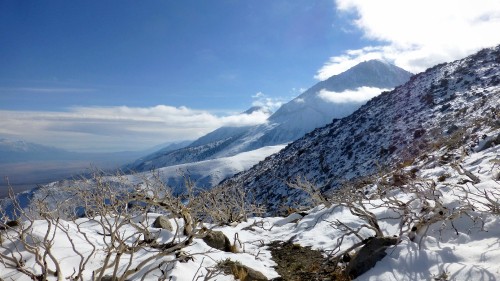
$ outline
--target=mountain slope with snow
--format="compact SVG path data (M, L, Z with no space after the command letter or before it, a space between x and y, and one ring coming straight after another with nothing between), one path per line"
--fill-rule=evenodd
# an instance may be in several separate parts
M103 182L111 183L115 184L120 182L122 178L133 183L138 184L145 181L161 180L171 191L175 195L181 195L187 191L186 181L188 180L198 190L209 189L221 182L223 180L237 173L247 170L270 155L278 152L286 146L284 145L263 147L256 150L241 153L233 156L176 165L160 168L155 170L131 174L125 176L121 175L110 175L102 178ZM62 191L71 187L81 185L87 181L82 179L64 180L61 179L44 185L39 185L35 188L17 194L16 197L27 209L30 201L35 201L44 198L50 198L50 205L55 208L56 203L68 200L72 195ZM0 198L0 209L10 214L13 207L12 201L8 198L4 199ZM86 177L99 171L90 170Z
M189 147L169 153L156 153L127 166L125 170L144 171L150 169L235 155L242 152L257 149L265 146L283 144L297 139L316 128L330 123L333 118L340 118L350 114L368 100L365 92L361 98L357 97L352 98L360 93L369 90L371 96L377 95L385 89L392 88L407 81L412 74L391 64L376 60L371 60L359 64L343 73L333 76L326 80L318 83L293 100L284 105L268 118L268 123L247 127L222 127L194 141ZM329 97L347 96L347 100L337 101ZM249 114L262 108L253 108L246 112Z
M37 208L19 215L23 220L0 220L0 280L7 280L154 280L297 280L297 276L308 276L299 280L409 280L500 280L500 217L500 45L455 62L439 65L413 77L408 83L373 99L353 114L312 132L250 169L214 188L190 197L177 198L171 195L160 179L156 182L129 175L121 177L98 177L71 183L61 190L63 182L39 188L48 192L35 198ZM309 198L302 192L286 188L286 181L300 175L327 191L319 195L313 187ZM286 207L287 216L265 217L251 216L261 209L259 202L266 205L273 211ZM249 202L234 196L239 188L257 200ZM310 198L311 208L294 209L285 203L296 203L295 207L304 207ZM60 201L61 191L74 196ZM312 257L312 250L318 263L306 263ZM160 214L162 210L163 222L155 223ZM209 237L221 237L218 243ZM62 208L52 208L51 202ZM205 162L204 167L216 162Z
M305 194L298 190L290 188L287 183L307 180L325 192L330 191L340 186L342 182L369 175L381 170L412 159L434 146L438 140L458 138L468 142L472 148L484 137L477 132L486 128L499 128L500 109L500 47L486 49L472 56L451 63L439 65L415 76L407 83L372 99L351 115L342 119L338 119L324 127L317 129L289 145L279 153L260 163L251 169L228 180L223 184L241 186L255 193L258 202L266 202L271 211L276 210L284 203L295 205L306 202L300 197Z
M171 187L174 194L179 194L185 191L185 180L188 179L198 188L210 188L216 185L226 178L232 176L237 173L247 170L260 161L273 154L278 152L286 146L284 145L270 146L251 151L245 152L232 156L190 163L176 165L160 168L154 171L154 174L159 176L167 186ZM148 172L137 175L140 177L148 176Z
M112 261L119 260L116 266L110 267L102 274L109 280L114 272L120 277L128 270L127 280L175 280L179 281L204 280L234 281L237 271L221 268L225 263L236 262L261 273L262 281L280 277L279 270L287 270L294 276L308 271L310 278L335 275L327 271L335 261L340 260L337 273L348 270L353 260L345 258L344 252L351 248L350 254L361 252L360 248L377 234L366 226L369 222L349 210L350 202L353 208L362 206L378 223L381 234L395 240L397 244L383 248L384 255L374 266L352 280L408 281L421 280L495 280L500 278L500 248L497 244L500 233L500 220L498 216L498 206L500 182L500 144L480 152L473 152L458 161L462 169L470 172L478 183L472 184L470 178L456 170L451 163L439 163L445 151L436 151L429 155L434 160L422 159L406 170L417 170L418 178L397 186L390 184L391 173L379 175L375 181L361 186L364 191L360 201L349 202L340 198L330 206L320 205L301 213L294 213L286 217L252 217L245 221L227 227L208 223L204 227L224 234L237 250L231 252L215 249L200 237L190 240L181 231L184 225L179 218L168 219L171 225L179 227L170 230L157 227L154 223L159 214L151 213L135 216L126 222L122 212L114 217L95 217L70 220L55 219L29 221L2 231L0 274L2 280L32 281L30 273L41 274L40 266L36 263L35 252L41 256L50 249L51 258L47 259L47 266L54 274L47 275L47 280L66 280L80 273L83 280L93 280L109 254ZM308 247L326 258L314 268L304 267L302 261L309 258L303 247ZM113 244L107 228L116 229L118 237L124 237L129 250L118 255L119 245ZM283 248L290 244L286 259L294 260L295 264L287 267L275 253L276 246ZM19 230L31 241L31 251L25 250L19 239ZM153 235L151 239L157 243L147 242L140 232L143 228ZM157 245L180 248L167 253ZM19 268L14 263L19 257L24 261ZM422 221L428 221L424 228L418 229ZM457 152L466 147L458 147L452 151ZM55 261L59 266L56 272ZM349 230L358 230L355 234Z

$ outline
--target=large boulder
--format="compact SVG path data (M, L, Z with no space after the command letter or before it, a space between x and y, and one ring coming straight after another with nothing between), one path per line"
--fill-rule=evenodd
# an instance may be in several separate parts
M237 280L244 281L267 281L269 280L265 275L260 272L249 267L244 265L237 261L233 261L227 258L226 260L219 262L218 265L223 271L226 275L232 274ZM299 278L293 280L304 280Z
M231 245L230 241L226 235L220 231L216 231L208 230L207 229L206 234L203 238L203 241L209 246L213 248L218 249L222 251L231 252Z
M394 237L374 237L368 239L366 243L352 259L346 269L348 275L352 278L356 278L375 266L376 263L386 256L386 249L390 246L396 245L398 242L398 238Z
M242 281L268 281L268 278L260 272L242 264L234 263L231 269L233 273L233 275Z
M159 228L164 229L169 231L173 231L173 229L172 225L169 220L166 216L158 216L155 220L152 226L156 228Z

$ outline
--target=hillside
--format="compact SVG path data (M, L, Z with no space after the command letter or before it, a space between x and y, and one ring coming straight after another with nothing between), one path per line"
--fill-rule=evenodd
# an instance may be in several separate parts
M318 83L291 101L283 105L272 115L268 119L267 123L255 126L245 127L222 127L196 140L188 147L167 153L155 153L126 166L124 170L144 171L156 168L235 155L242 152L253 150L266 146L288 143L297 139L316 128L330 123L333 118L345 117L361 106L368 98L338 102L324 97L324 93L334 96L353 95L364 89L369 89L372 95L376 95L385 89L391 89L407 81L412 74L400 68L385 62L374 60L363 62L340 74L333 76L326 80ZM261 108L253 108L245 112L249 114L256 110L265 110Z
M170 166L157 169L152 172L144 172L135 176L139 178L146 177L150 177L157 174L167 186L171 187L174 194L180 194L186 191L185 181L188 179L198 188L207 189L216 185L226 178L248 169L270 155L276 153L285 147L285 145L279 145L275 146L270 146L238 154L233 156L195 162Z
M296 189L291 189L287 183L307 180L324 192L329 192L340 186L343 182L370 175L402 163L411 163L416 156L433 149L439 142L454 141L467 143L474 150L482 138L497 137L490 136L488 130L499 127L500 103L500 47L490 49L486 49L474 55L451 63L438 65L412 77L409 82L391 91L374 98L348 117L335 120L327 126L317 129L289 145L279 153L268 158L251 169L224 182L224 184L243 187L252 193L257 202L266 203L270 211L276 211L281 204L299 205L305 202L301 197L304 193Z
M409 82L372 100L353 114L314 131L250 169L211 189L176 197L158 174L150 173L145 177L96 175L79 181L63 181L37 189L33 198L21 197L12 206L11 218L4 217L0 222L0 280L224 280L292 281L303 280L499 280L500 249L498 242L500 225L500 46L451 63L439 65L413 77ZM300 176L299 168L305 178L320 185L309 185L304 178L294 182L293 177ZM299 189L290 190L285 184L290 179ZM284 216L263 216L266 212Z
M208 213L192 234L185 234L186 222L175 210L175 201L167 195L154 195L154 200L144 198L146 202L163 202L169 211L165 223L158 225L155 221L162 216L147 209L123 209L124 202L133 207L139 197L123 194L118 201L114 192L108 194L109 198L103 206L100 200L108 186L96 183L95 188L100 191L89 197L76 199L70 203L94 205L101 212L81 218L63 219L50 212L40 213L40 219L29 218L24 223L3 225L0 247L0 279L27 281L51 271L46 280L76 279L81 280L113 280L113 276L136 280L176 280L180 281L203 280L235 281L237 275L242 281L248 275L259 281L334 280L378 280L382 281L423 280L495 280L499 278L500 249L497 245L500 232L499 206L500 170L500 144L477 152L472 152L451 163L441 162L450 153L460 154L468 146L460 146L447 150L437 150L405 169L405 174L395 170L379 175L372 182L358 185L359 192L345 190L330 198L328 203L283 217L254 217L224 225L216 220L207 220ZM221 201L210 211L212 215L245 205L236 205L221 193L208 192L186 203L193 214L197 205L191 203L198 201L203 204L210 202L210 197L218 194ZM207 227L213 235L221 235L234 247L229 251L207 238ZM369 241L389 241L367 255L362 253L373 243ZM142 185L147 194L154 194L155 188L150 182ZM25 243L31 247L26 251L19 237L26 237ZM47 263L35 261L36 254L42 260L44 256ZM61 211L65 205L64 199L58 203ZM16 260L22 256L23 262L17 267ZM392 183L397 174L400 182Z

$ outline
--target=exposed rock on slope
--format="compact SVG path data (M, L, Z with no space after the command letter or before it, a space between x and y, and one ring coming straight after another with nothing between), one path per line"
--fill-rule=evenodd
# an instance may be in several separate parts
M279 153L271 156L248 171L239 174L223 183L233 185L242 186L252 193L252 198L268 205L269 211L277 210L283 203L297 205L304 204L304 193L296 189L289 188L286 182L293 182L299 177L304 178L318 186L323 192L337 188L342 182L375 173L384 167L395 166L405 161L412 161L414 157L429 149L441 138L452 144L454 140L458 143L469 142L472 149L484 138L474 133L486 127L498 128L500 124L500 46L495 48L483 50L472 56L451 63L438 65L412 77L409 82L371 100L351 115L316 130L289 145Z

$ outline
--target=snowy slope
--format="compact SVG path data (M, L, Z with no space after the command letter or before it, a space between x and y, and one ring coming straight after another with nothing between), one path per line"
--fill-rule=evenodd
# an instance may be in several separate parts
M226 156L233 156L240 152L230 154L218 155L219 153L241 137L248 133L252 126L243 126L239 127L222 127L196 140L190 144L178 149L173 149L165 148L152 153L123 166L122 170L126 172L142 172L169 166L195 162ZM266 114L266 116L271 114L268 109L258 106L254 106L242 113L250 115L255 113L260 114Z
M103 181L116 185L125 179L129 182L137 185L154 178L158 178L170 188L175 195L181 194L186 191L185 180L188 179L194 184L197 189L205 189L210 188L219 183L226 178L232 176L237 173L247 170L270 155L278 152L286 146L284 145L263 147L259 149L238 154L233 156L184 164L170 166L150 171L125 175L115 176L111 175L103 178ZM17 194L23 208L28 208L30 201L48 197L53 207L58 202L64 201L71 197L71 193L61 191L73 186L79 186L85 184L86 180L81 180L77 178L74 180L62 180L48 184ZM7 198L0 201L0 208L7 211L10 214L13 207L11 201Z
M282 143L297 139L316 128L321 127L331 122L334 118L338 119L349 115L357 109L368 100L368 98L357 101L339 102L334 102L326 99L320 94L325 91L329 92L333 95L339 95L344 92L350 90L352 91L351 96L359 89L365 87L370 87L376 96L383 91L391 89L408 81L412 74L400 68L386 62L378 60L369 60L361 63L338 75L335 75L324 81L318 83L288 103L279 108L269 119L269 123L279 123L279 125L267 134L273 137L267 137L277 143Z
M368 87L371 91L371 95L376 95L387 89L391 89L407 81L412 74L391 64L376 60L371 60L359 64L343 73L333 76L326 80L318 83L291 101L281 107L277 112L270 116L266 124L248 127L222 127L193 142L189 147L168 153L156 153L127 166L125 170L145 171L150 169L191 162L230 156L246 151L257 149L265 146L281 144L296 140L314 129L325 125L331 122L333 118L340 118L349 115L369 99L367 98L338 102L327 99L322 95L325 91L330 95L336 96L341 95L351 96ZM256 110L262 110L262 108L252 108L245 113L250 114Z
M229 157L223 157L215 159L177 165L169 166L155 170L154 173L159 175L166 184L172 188L174 194L181 193L185 190L184 184L185 178L189 178L198 188L209 188L216 185L226 178L231 176L239 172L247 170L270 155L278 152L286 146L284 145L270 146L251 151L245 152ZM148 172L136 175L139 177L147 176Z
M283 201L293 204L298 200L302 205L305 201L297 198L302 192L288 187L287 182L295 182L297 177L305 178L326 192L337 187L344 181L368 175L405 161L410 161L416 156L432 148L438 139L462 138L473 147L481 136L476 132L484 128L499 127L500 103L500 47L484 50L472 56L451 63L439 65L412 77L410 81L390 92L386 92L374 98L351 115L315 130L302 138L288 145L285 149L247 171L228 180L225 184L241 186L256 193L257 202L267 202L269 210L276 210Z
M500 182L500 145L478 152L473 152L456 162L476 177L479 182L473 185L468 177L458 172L449 164L440 164L439 157L443 156L444 150L436 151L430 155L434 160L425 159L406 169L408 171L417 169L418 178L407 184L396 186L387 184L387 177L391 177L391 173L382 175L373 183L361 186L367 196L361 202L377 219L383 235L397 238L398 244L385 249L386 256L371 269L354 280L382 280L386 281L417 280L497 280L500 276L500 248L497 243L500 232L500 219L494 206L485 198L484 193L498 205ZM346 235L346 228L336 226L334 222L340 222L352 229L363 227L367 222L349 211L344 203L328 206L320 205L301 214L295 213L287 217L250 218L245 222L231 226L204 225L215 230L222 231L231 240L238 233L239 253L224 252L210 247L197 237L182 252L194 258L183 262L177 259L173 253L146 260L158 253L158 249L146 248L131 259L129 255L125 254L116 272L123 272L128 262L132 261L132 268L145 261L145 267L129 276L128 280L173 280L180 281L203 280L235 280L234 276L217 269L216 264L228 259L238 262L260 272L269 279L278 277L276 257L272 255L269 246L270 242L286 241L298 251L289 255L301 255L299 245L322 251L323 255L331 260L337 258L338 254L360 241L374 235L373 230L363 229L356 234ZM84 258L91 257L83 275L83 280L91 280L93 271L103 264L110 238L102 235L103 231L99 218L93 219L82 218L71 221L61 221L51 248L52 254L59 263L63 280L71 276ZM52 236L54 227L47 233L48 226L46 221L40 220L31 224L25 223L26 234L34 240ZM18 239L11 230L2 232L4 240L0 247L0 253L20 257L14 245ZM11 262L0 263L0 277L4 280L32 280L14 268L4 266ZM418 232L414 238L410 229L419 223L419 219L429 216L439 217L428 224L424 232ZM149 227L150 232L157 233L157 241L171 241L175 234L167 230ZM25 270L37 269L33 255L18 246L25 262ZM152 213L144 217L135 217L135 222L150 226L158 215ZM122 228L124 233L134 233L135 228L129 225ZM76 254L70 242L77 243L80 255ZM180 233L176 241L184 241L185 236ZM105 275L112 275L114 268L109 268ZM409 213L404 212L403 206L408 206ZM444 173L448 177L444 180L439 179ZM56 280L56 276L49 276L48 280ZM458 152L465 147L461 147L452 151ZM408 215L409 220L404 220L404 214ZM339 264L340 268L344 268L346 264ZM171 219L173 225L179 222ZM413 193L417 189L420 193Z

